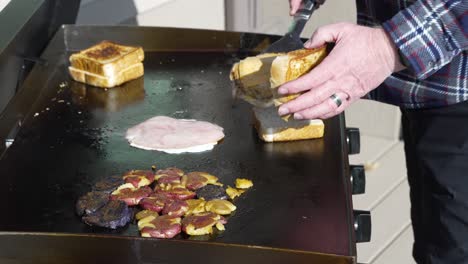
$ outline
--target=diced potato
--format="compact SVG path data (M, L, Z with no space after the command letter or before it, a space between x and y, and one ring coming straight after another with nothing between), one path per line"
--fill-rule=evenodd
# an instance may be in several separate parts
M253 184L251 180L241 178L237 178L235 182L236 188L241 189L247 189L253 186Z

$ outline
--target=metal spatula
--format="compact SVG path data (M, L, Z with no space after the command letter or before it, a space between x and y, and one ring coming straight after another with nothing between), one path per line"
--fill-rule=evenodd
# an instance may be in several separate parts
M295 13L293 21L288 31L282 38L277 41L273 43L265 50L261 53L272 53L287 52L303 48L303 43L300 38L300 36L307 22L310 18L312 14L325 0L303 0L301 6L297 12Z
M257 107L265 108L274 105L274 95L270 85L269 77L265 77L265 70L269 73L269 69L264 69L263 65L262 70L258 69L258 71L251 74L252 76L248 76L240 77L240 71L239 74L239 80L233 86L233 98L240 98ZM299 9L295 14L293 21L287 33L282 38L275 42L261 53L283 53L303 48L303 43L300 38L301 33L312 14L325 0L303 0ZM252 75L257 77L257 81L256 85L244 87L241 79L247 78L253 79ZM275 58L265 58L265 60L271 60Z

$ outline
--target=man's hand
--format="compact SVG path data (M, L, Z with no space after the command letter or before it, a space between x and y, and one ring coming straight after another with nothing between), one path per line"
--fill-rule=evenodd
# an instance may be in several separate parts
M291 94L303 92L303 94L294 100L282 105L279 109L279 115L293 114L295 119L311 119L318 118L325 119L340 113L354 101L360 98L379 85L393 72L401 70L405 67L400 63L398 53L392 41L383 29L359 26L351 23L339 23L325 26L317 29L309 41L304 44L306 48L317 48L328 42L334 42L335 46L327 57L309 73L280 87L278 91L281 94ZM332 94L338 96L343 103L339 106L331 98ZM291 11L300 4L300 0L291 0Z
M301 4L302 0L291 0L289 1L290 5L290 15L294 15L297 11L299 8Z
M290 15L292 16L297 12L301 5L302 0L291 0L289 1L290 5ZM325 2L325 0L315 0L315 2L316 8L317 8Z

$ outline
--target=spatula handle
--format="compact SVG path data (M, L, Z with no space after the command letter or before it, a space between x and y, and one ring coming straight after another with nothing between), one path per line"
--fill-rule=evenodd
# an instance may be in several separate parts
M310 18L312 14L325 0L303 0L301 4L301 6L295 14L294 16L294 20L288 32L290 34L295 37L299 37L303 30L305 26L305 25Z
M299 8L295 15L295 17L300 17L307 20L309 19L314 9L317 4L316 1L310 0L303 0L300 7Z

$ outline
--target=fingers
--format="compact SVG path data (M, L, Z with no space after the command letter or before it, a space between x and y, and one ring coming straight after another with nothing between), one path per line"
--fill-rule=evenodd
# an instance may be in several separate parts
M340 49L335 48L324 60L307 74L297 79L282 85L278 90L278 94L288 94L297 93L312 89L320 85L342 73L340 69L344 68L340 64L342 61L341 55L337 55L335 50ZM335 42L341 33L341 30L349 24L345 23L338 23L322 27L317 30L309 41L309 42L304 45L308 48L313 48L321 46L328 42Z
M320 104L332 95L336 90L336 86L335 82L329 81L323 85L309 91L305 93L293 100L280 106L278 111L279 115L285 115L291 113L295 113L311 107Z
M294 119L317 119L315 118L325 119L337 115L343 111L351 102L347 100L348 96L347 93L339 92L335 94L343 101L339 107L336 102L330 98L325 99L322 103L319 104L298 112L294 114Z
M336 42L336 41L339 37L343 29L347 24L348 23L337 23L328 25L319 28L314 32L312 36L304 45L305 48L317 48L322 46L328 42Z
M295 14L299 8L301 3L301 0L292 0L288 1L290 2L290 14L291 16Z
M323 84L328 81L334 77L333 66L331 66L329 61L326 57L321 63L314 68L307 74L302 76L295 80L289 82L281 86L278 90L278 94L291 94L303 92L317 87Z

